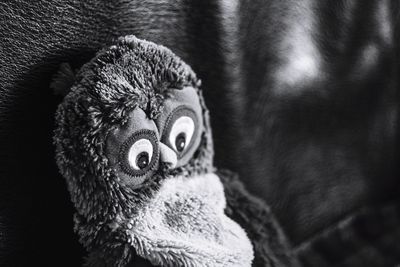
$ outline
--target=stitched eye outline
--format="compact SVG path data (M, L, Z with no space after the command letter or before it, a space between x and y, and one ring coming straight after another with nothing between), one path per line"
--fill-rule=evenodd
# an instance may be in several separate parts
M177 155L178 159L180 159L184 157L188 151L190 151L193 144L198 136L198 119L195 111L188 106L182 105L172 110L165 123L164 126L162 138L162 142L174 150ZM193 132L191 137L189 143L185 144L185 148L181 151L176 150L176 145L171 143L170 136L172 128L176 122L183 117L189 117L193 122ZM177 137L180 135L178 133Z
M141 177L156 169L159 159L159 142L156 134L154 131L147 129L144 129L137 131L130 136L121 146L119 154L119 164L122 171L129 175L133 177ZM141 139L145 139L149 141L153 147L153 151L151 159L146 167L142 169L136 169L130 164L129 157L130 149L135 143Z

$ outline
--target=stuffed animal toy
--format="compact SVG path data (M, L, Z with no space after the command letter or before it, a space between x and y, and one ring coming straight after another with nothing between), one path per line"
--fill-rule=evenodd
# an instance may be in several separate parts
M190 67L165 47L130 36L117 39L115 44L101 51L73 77L73 84L66 94L56 113L56 126L54 140L56 147L56 159L61 173L65 178L76 212L74 218L75 230L80 240L89 253L85 264L89 266L126 266L140 257L155 266L267 266L275 262L290 265L291 260L285 240L265 205L247 193L237 178L230 172L217 170L213 165L213 144L208 112L200 88L200 81Z

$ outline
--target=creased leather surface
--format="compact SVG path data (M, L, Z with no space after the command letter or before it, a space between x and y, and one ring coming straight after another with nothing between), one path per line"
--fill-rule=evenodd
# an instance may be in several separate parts
M249 189L267 201L290 238L297 243L319 231L360 206L394 196L398 189L398 116L399 2L394 0L320 2L316 0L290 1L183 1L138 1L134 0L100 1L17 1L0 2L0 174L0 226L3 234L0 238L0 265L5 265L10 261L17 265L39 263L50 266L61 259L66 265L75 266L81 262L82 252L72 231L72 210L64 182L56 171L51 141L54 109L59 101L49 89L49 83L59 64L67 60L76 68L91 58L98 49L119 35L132 34L167 46L191 65L203 82L204 94L210 110L216 149L216 165L239 171Z

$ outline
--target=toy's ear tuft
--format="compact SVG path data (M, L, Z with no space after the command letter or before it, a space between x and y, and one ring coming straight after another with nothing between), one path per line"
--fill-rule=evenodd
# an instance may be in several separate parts
M63 97L68 94L75 80L75 74L72 68L69 63L62 63L59 68L57 72L54 74L53 79L50 85L50 87L54 92L55 95L61 96Z

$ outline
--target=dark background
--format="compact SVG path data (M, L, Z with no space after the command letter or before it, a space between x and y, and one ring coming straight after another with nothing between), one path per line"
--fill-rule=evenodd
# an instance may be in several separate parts
M216 165L237 171L250 191L266 200L294 245L298 244L339 220L352 211L364 206L391 200L398 195L399 126L399 1L382 0L370 1L282 1L278 0L208 1L138 1L134 0L100 1L16 1L0 2L0 266L29 265L54 266L56 262L68 266L79 266L84 253L73 231L72 216L73 210L63 178L59 175L55 164L52 137L55 110L60 100L48 86L60 63L68 62L77 69L94 56L95 52L121 35L131 34L169 47L191 65L203 82L204 94L211 113L216 153Z

